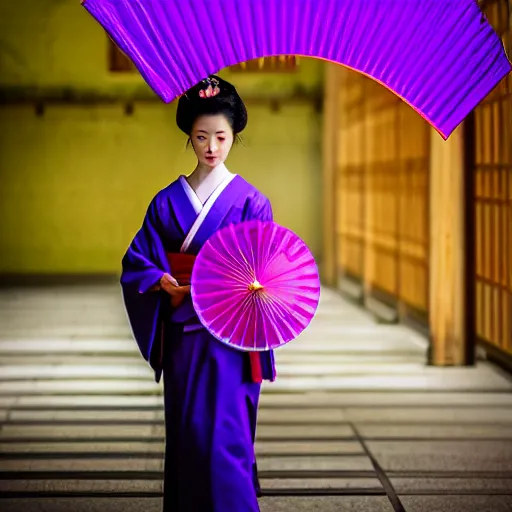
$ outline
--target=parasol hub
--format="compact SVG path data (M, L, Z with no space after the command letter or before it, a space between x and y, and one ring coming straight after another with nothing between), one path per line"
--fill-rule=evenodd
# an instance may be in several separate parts
M256 279L254 282L249 285L248 289L252 292L258 291L262 289L263 289L263 285L261 285Z

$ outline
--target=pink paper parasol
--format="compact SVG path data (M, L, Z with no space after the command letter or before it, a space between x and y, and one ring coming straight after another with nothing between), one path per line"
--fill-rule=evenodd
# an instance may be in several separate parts
M274 349L296 338L310 324L318 305L320 294L320 283L317 266L311 253L303 241L291 231L272 222L249 221L231 225L216 232L201 249L195 261L191 279L191 291L194 307L201 322L215 338L235 348L245 351L260 351Z

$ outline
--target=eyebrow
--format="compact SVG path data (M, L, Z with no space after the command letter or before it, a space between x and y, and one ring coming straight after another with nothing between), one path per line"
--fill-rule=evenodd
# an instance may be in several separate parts
M203 130L198 130L198 133L208 133L207 131ZM225 131L217 131L216 134L221 134L225 133Z

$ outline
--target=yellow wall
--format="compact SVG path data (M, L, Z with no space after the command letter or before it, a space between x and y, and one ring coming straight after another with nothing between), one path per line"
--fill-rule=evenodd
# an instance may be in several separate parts
M125 116L122 104L89 106L73 105L48 105L43 117L37 117L31 105L0 106L0 272L118 272L121 256L139 226L148 203L154 193L181 174L191 172L195 164L192 150L185 150L186 136L175 127L175 104L136 103L133 116ZM76 0L20 0L0 5L0 85L65 86L79 90L118 91L122 96L140 88L153 95L138 75L112 76L107 70L105 33ZM245 146L234 147L227 166L259 187L273 202L276 220L301 235L319 258L321 245L321 117L310 104L285 104L275 114L267 106L249 103L249 124L243 136ZM221 73L225 78L234 82L242 95L292 92L298 85L307 91L322 87L323 62L302 59L300 73L290 75Z

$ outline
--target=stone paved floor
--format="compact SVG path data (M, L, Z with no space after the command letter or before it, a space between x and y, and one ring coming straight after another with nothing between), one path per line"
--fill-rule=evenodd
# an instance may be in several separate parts
M483 361L476 368L441 369L424 366L426 341L405 327L376 325L367 313L343 301L338 295L324 288L317 317L300 339L277 351L278 381L264 386L259 417L257 447L261 482L265 495L261 500L261 512L330 511L379 512L512 511L512 378ZM131 338L117 286L0 289L0 509L4 511L124 511L159 512L161 496L163 421L161 391Z

